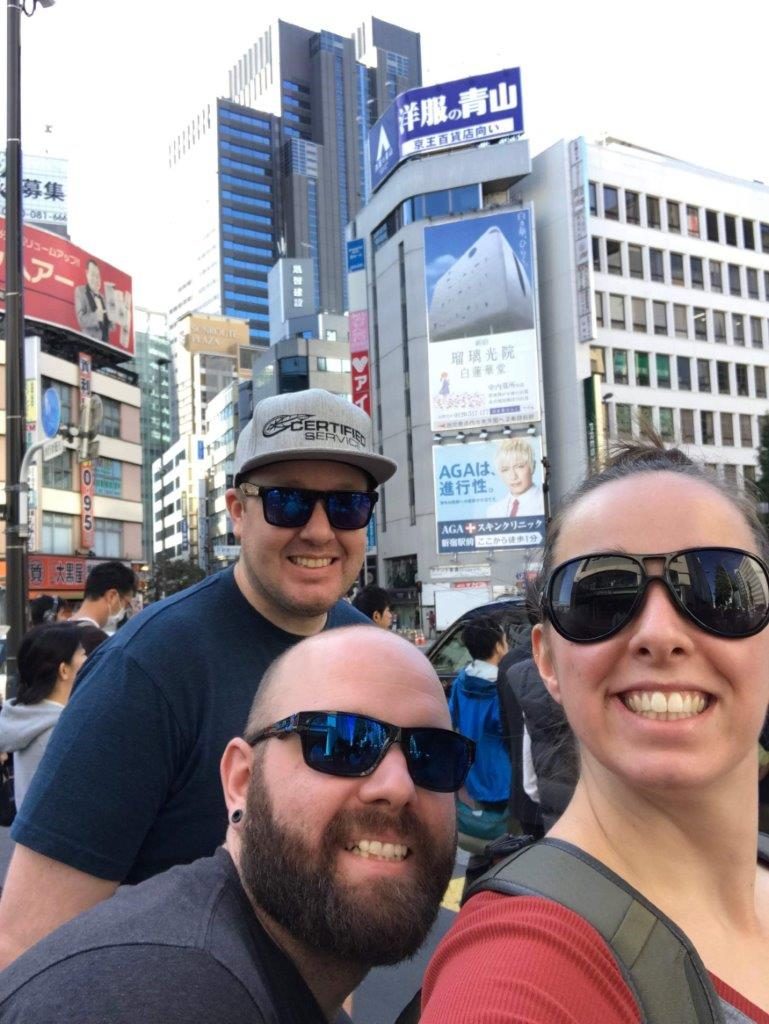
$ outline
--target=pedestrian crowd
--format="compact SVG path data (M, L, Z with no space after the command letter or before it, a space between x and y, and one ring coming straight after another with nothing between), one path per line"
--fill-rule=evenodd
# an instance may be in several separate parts
M0 1023L186 1022L349 1022L350 996L371 968L409 959L426 940L454 871L457 839L473 851L462 909L430 960L421 993L403 992L400 1024L604 1024L769 1023L769 846L758 832L757 777L764 771L769 692L769 543L754 508L681 452L652 439L627 444L565 500L548 528L541 571L529 594L530 640L512 645L498 617L469 616L462 635L469 657L447 695L425 654L393 632L389 593L369 585L345 601L364 564L367 526L395 463L375 451L368 416L346 400L316 389L264 399L239 437L227 507L241 555L234 566L121 622L137 587L132 571L116 562L94 567L77 614L45 601L19 651L18 693L0 712L0 750L14 750L17 811L11 834L16 843L0 904Z

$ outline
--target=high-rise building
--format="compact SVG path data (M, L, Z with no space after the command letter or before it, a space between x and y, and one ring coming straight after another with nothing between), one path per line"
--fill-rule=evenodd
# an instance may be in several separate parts
M187 265L179 268L179 284L168 313L171 327L189 312L206 312L248 319L251 345L268 345L267 272L280 255L314 260L314 309L342 314L346 309L345 228L365 200L368 189L365 149L369 128L398 92L421 82L420 35L372 18L348 38L324 31L317 32L279 21L266 30L230 72L229 97L206 106L173 140L168 151L172 177L171 198L177 252L186 254Z

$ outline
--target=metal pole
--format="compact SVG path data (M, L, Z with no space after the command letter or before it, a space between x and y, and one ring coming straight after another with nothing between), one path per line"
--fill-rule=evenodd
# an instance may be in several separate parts
M23 247L22 221L21 80L20 0L7 0L7 141L6 152L7 176L5 257L6 269L6 305L5 328L6 360L6 599L9 630L7 640L7 695L15 696L17 680L17 652L27 621L26 594L26 538L20 535L19 509L20 475L25 435L23 275L22 251Z

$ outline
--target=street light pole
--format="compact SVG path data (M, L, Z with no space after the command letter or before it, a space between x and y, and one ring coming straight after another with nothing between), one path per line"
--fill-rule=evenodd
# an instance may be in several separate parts
M6 379L5 425L6 439L6 611L8 624L6 673L8 696L15 696L17 676L16 658L21 638L26 625L26 539L19 535L19 515L20 475L23 452L25 427L24 414L24 323L23 308L22 217L21 80L20 0L7 0L7 53L6 238L5 243L6 289L5 344Z
M6 269L5 336L6 391L5 400L6 462L5 472L6 486L6 613L8 626L6 671L8 696L15 696L17 677L17 653L27 620L27 537L19 518L22 481L20 476L25 442L25 388L24 355L22 173L21 126L21 12L32 14L37 6L50 7L56 0L32 0L32 9L27 13L21 0L7 0L7 128L6 151L6 220L5 263Z

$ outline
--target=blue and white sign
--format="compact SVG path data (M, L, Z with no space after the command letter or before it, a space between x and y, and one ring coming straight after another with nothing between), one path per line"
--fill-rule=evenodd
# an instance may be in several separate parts
M347 272L351 273L365 269L365 243L363 239L356 240L347 242Z
M398 96L369 133L369 143L372 189L376 189L401 161L411 156L521 134L524 130L520 68L512 68L460 80L408 90Z
M41 423L46 437L53 438L58 433L61 417L61 406L59 396L57 392L54 388L48 387L43 394L41 417Z
M520 435L501 440L433 446L437 544L438 553L472 552L481 550L539 546L543 543L545 528L541 437Z

